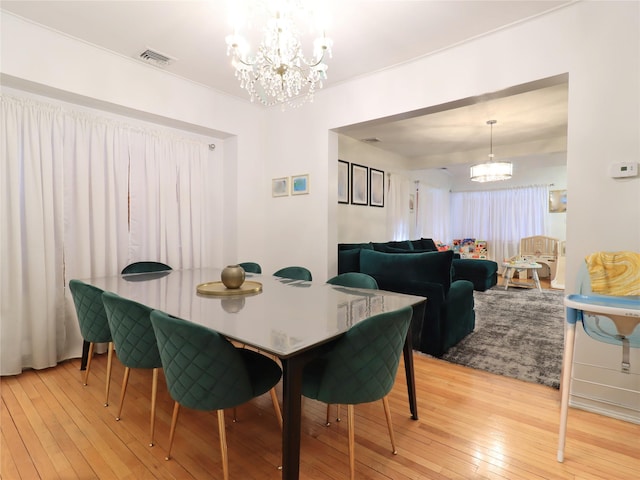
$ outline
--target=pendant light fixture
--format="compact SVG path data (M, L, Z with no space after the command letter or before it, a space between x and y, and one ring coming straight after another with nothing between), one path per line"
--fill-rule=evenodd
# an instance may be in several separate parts
M512 162L494 162L493 145L492 137L493 129L493 125L497 123L497 120L489 120L486 122L490 127L491 131L490 138L490 146L489 161L485 163L473 165L470 169L470 180L478 182L489 182L510 179L512 176Z
M320 23L323 16L319 13L321 2L314 6L311 2L299 0L281 0L277 1L255 0L251 2L233 1L234 33L226 37L227 54L232 57L232 64L241 87L247 90L252 102L256 100L267 106L279 104L294 107L300 106L307 101L312 102L315 91L323 86L323 81L327 79L327 60L331 55L332 40L326 36L322 24L309 55L304 56L301 35L316 23ZM253 54L249 52L249 42L240 33L238 25L250 25L259 20L264 20L263 37Z

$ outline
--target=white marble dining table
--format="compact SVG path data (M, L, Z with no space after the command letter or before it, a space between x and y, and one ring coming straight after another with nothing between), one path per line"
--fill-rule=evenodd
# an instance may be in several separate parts
M298 281L265 275L247 274L246 281L261 283L262 289L259 293L217 296L199 293L196 287L205 283L220 281L221 268L201 268L84 279L85 282L177 317L208 327L232 339L278 357L283 367L283 406L282 479L299 479L301 420L301 384L304 365L318 354L322 345L340 337L353 325L378 313L394 311L409 306L416 306L427 300L423 297L413 296L383 291L349 288L317 282ZM405 343L404 358L411 416L418 419L413 368L411 337L409 332Z

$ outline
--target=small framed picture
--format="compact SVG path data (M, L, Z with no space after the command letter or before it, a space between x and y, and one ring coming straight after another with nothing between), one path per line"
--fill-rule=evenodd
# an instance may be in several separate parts
M384 207L384 171L379 170L372 168L369 169L370 179L369 183L370 189L369 196L369 205L377 207Z
M549 213L565 213L567 210L567 194L566 190L553 190L549 192Z
M289 181L288 177L282 177L280 178L276 178L272 179L272 196L276 197L289 196Z
M338 203L345 204L349 204L349 163L338 159Z
M296 195L309 194L309 177L308 173L303 175L297 175L291 177L291 194Z
M351 163L351 204L358 205L368 205L368 167Z

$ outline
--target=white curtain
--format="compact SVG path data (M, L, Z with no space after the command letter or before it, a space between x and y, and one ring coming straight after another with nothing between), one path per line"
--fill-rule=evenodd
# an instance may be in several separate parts
M213 162L209 161L208 145L166 135L151 135L138 132L131 134L131 223L129 259L158 259L176 268L189 268L202 265L211 265L211 243L217 229L215 220L207 215L216 201L216 189L211 180L214 175Z
M2 374L19 374L23 367L43 368L57 364L59 350L65 349L67 324L63 321L49 320L64 317L64 290L58 287L63 284L63 190L62 186L63 164L63 142L64 118L55 108L42 108L31 101L9 100L0 96L1 119L0 130L1 160L0 247L0 364Z
M387 203L388 207L387 220L387 227L388 237L392 240L406 240L410 238L411 232L411 220L412 216L409 207L409 200L413 184L409 179L397 174L389 174L388 179L388 198Z
M450 226L450 193L448 189L435 188L418 184L418 195L416 219L416 237L421 238L430 238L435 241L439 240L446 243L451 239Z
M205 216L214 192L220 189L221 181L214 176L206 144L165 132L152 131L94 115L90 112L72 110L30 99L1 95L0 151L1 155L0 190L0 262L0 375L18 374L25 368L47 368L64 359L80 355L82 343L73 304L66 286L68 279L117 274L127 263L138 260L157 260L167 262L175 268L210 265L212 237L217 234L220 221Z
M503 260L518 254L520 238L536 235L547 235L548 186L532 186L513 189L473 192L451 192L451 222L453 239L473 238L488 241L488 257L500 264Z
M65 219L64 245L66 278L86 278L92 276L104 276L118 272L126 263L127 233L129 146L128 131L113 122L77 113L65 115L65 133L64 178L61 184L64 188L64 213L59 216Z

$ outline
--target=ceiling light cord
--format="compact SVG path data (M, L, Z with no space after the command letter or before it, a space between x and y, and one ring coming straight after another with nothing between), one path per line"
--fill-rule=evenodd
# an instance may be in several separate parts
M493 161L494 157L493 150L493 125L497 123L497 120L488 120L486 123L491 126L490 127L490 151L489 155L490 161Z

